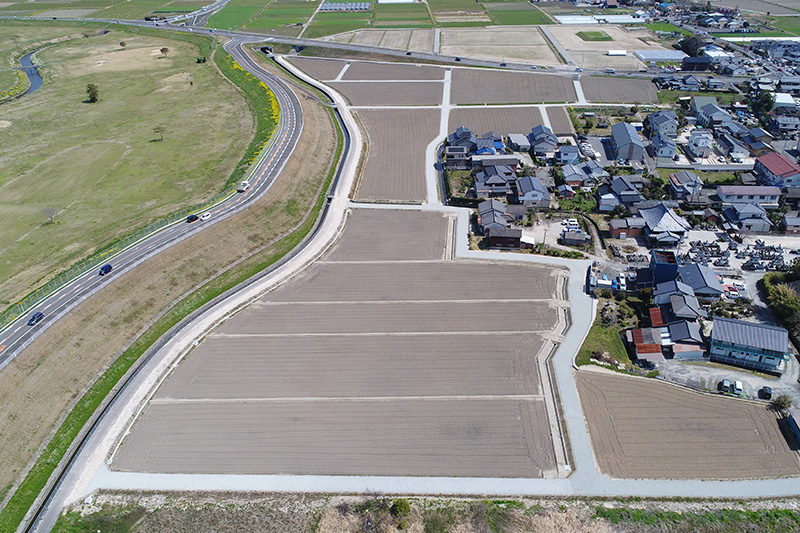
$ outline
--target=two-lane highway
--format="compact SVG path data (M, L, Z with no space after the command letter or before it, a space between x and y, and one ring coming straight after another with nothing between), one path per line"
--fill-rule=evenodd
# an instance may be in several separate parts
M249 176L250 187L246 192L237 194L207 211L212 216L206 221L200 220L190 223L181 220L132 245L116 256L109 258L108 263L113 266L113 272L101 277L96 270L87 273L66 286L0 332L0 370L4 367L39 335L73 308L109 283L113 283L115 278L156 254L210 225L243 209L264 195L275 181L295 147L302 131L303 123L302 108L296 96L285 83L262 68L247 55L240 40L234 40L227 43L224 48L240 65L266 84L274 93L279 103L281 115L270 146L261 157ZM36 311L44 313L44 319L34 326L27 326L28 318Z

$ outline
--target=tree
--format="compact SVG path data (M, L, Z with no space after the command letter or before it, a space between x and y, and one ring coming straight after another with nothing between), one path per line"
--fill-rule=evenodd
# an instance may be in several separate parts
M168 130L163 126L158 126L153 128L154 133L156 133L160 135L160 137L159 141L163 141L164 139L164 133Z
M800 297L792 288L785 284L776 284L769 290L768 301L770 308L778 319L782 321L792 321L800 311Z
M42 210L42 214L47 218L47 223L50 224L54 223L54 218L57 213L57 209L53 207L47 207Z
M119 43L120 47L124 49L126 47L127 43L124 41L122 41Z
M91 84L87 84L86 88L88 96L88 103L96 103L99 99L99 91L98 87L94 84L90 83Z
M751 104L754 111L757 115L762 115L772 110L774 103L774 96L771 92L767 91L761 91L753 100Z
M700 49L704 44L704 40L697 36L693 36L691 37L684 37L680 42L681 50L688 55L692 57L698 57Z
M160 49L161 55L162 53L164 57L167 57L169 52L170 52L169 48L165 47L163 47Z
M792 398L787 394L781 394L773 400L772 404L775 409L780 410L789 409L792 405Z

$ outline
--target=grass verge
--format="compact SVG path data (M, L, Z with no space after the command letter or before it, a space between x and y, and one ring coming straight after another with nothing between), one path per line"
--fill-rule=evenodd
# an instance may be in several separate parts
M609 356L613 358L622 364L629 366L632 364L629 358L626 350L619 333L619 328L616 326L607 326L595 321L578 353L575 362L578 366L593 364L590 360L593 351L608 352Z
M322 209L340 157L343 143L340 129L336 123L337 139L336 158L330 168L312 208L296 227L267 250L251 257L213 279L183 299L160 318L110 365L108 369L97 379L80 399L39 455L32 468L0 514L0 531L15 531L80 431L131 366L164 334L195 310L277 262L298 245L312 230Z

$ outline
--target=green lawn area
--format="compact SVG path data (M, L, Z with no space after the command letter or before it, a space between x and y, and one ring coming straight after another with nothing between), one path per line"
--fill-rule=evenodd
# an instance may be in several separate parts
M585 41L613 41L613 38L606 33L602 31L582 31L575 34L580 38Z
M210 63L196 64L196 56L209 55L208 40L199 36L185 36L202 44L202 48L189 42L113 30L106 35L67 41L48 48L39 55L45 65L46 85L36 93L3 105L2 119L12 124L4 129L0 152L0 210L4 215L0 233L0 291L3 307L25 295L48 278L153 220L209 198L223 189L247 147L253 132L251 110L243 98ZM87 83L98 85L101 100L94 104L85 103ZM55 223L46 225L45 208L57 208ZM152 129L159 125L167 129L162 143ZM166 58L157 51L164 46L171 50ZM26 28L32 39L36 31Z
M310 25L302 36L309 38L315 38L354 30L358 29L371 27L371 22L370 15L366 13L318 13L314 18Z
M794 36L794 34L782 31L765 31L767 32L747 33L714 33L714 37L741 37L745 38L768 37L789 37Z
M251 20L242 26L246 29L257 29L267 31L275 30L282 33L286 30L293 30L295 35L302 28L297 24L304 24L314 12L319 2L282 2L280 3L272 3Z
M617 326L606 326L601 324L598 319L592 326L583 344L580 349L576 358L576 364L579 366L590 364L590 359L591 353L595 351L604 352L608 352L609 356L615 359L619 362L628 366L632 364L626 350L620 335L620 328Z
M488 8L490 16L497 24L506 25L539 25L552 24L555 22L545 13L537 9L533 10L529 9L517 10L495 9Z
M742 184L741 179L737 178L733 173L721 172L701 172L692 170L703 182L707 186ZM677 171L673 169L657 169L658 175L664 179L668 179L669 175Z
M800 16L790 16L786 17L776 17L772 23L772 25L779 29L796 35L800 35Z
M679 32L685 35L694 35L690 31L683 29L671 24L667 23L651 23L643 25L654 32L660 31L663 32Z
M594 196L588 193L578 192L572 198L566 199L560 199L558 202L561 210L570 211L577 211L587 213L594 211L596 204Z
M484 8L475 0L429 0L429 5L432 12L454 12L458 11L477 12L483 12Z
M722 104L730 104L734 102L742 100L744 96L734 92L729 93L725 92L709 92L699 91L695 92L689 91L682 91L660 90L658 92L659 103L664 104L674 104L681 98L685 97L702 96L707 96L716 97L718 102Z

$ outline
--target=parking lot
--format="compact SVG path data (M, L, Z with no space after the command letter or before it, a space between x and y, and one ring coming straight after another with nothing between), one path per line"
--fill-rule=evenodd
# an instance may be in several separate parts
M557 460L552 435L558 433L547 413L553 399L543 383L538 361L555 327L563 328L566 303L558 299L557 281L566 272L536 265L447 260L452 219L437 213L381 210L354 210L341 238L322 259L283 286L264 295L218 327L181 362L153 398L124 441L111 467L125 472L210 473L539 477L557 477Z

